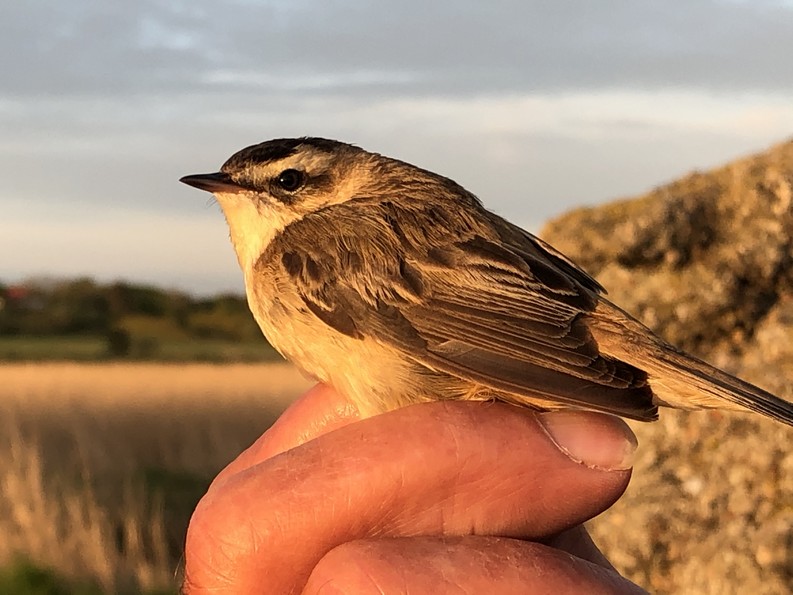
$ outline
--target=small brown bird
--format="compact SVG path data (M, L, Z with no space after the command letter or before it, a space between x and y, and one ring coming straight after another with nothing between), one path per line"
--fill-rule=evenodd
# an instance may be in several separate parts
M448 178L341 142L317 138L274 139L239 151L216 173L185 176L181 182L214 193L224 212L245 281L250 308L269 341L282 354L316 379L334 386L367 413L381 412L417 402L449 399L498 400L543 410L570 408L600 411L644 421L656 420L658 405L686 409L717 408L755 411L793 426L793 405L674 348L608 300L598 282L545 242L485 209L475 196Z

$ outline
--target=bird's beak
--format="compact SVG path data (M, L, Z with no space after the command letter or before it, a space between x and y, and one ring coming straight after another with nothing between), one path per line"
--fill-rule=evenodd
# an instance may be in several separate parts
M184 183L190 186L213 193L237 193L241 192L245 189L233 180L229 175L223 172L216 172L218 173L188 175L180 178L180 182Z

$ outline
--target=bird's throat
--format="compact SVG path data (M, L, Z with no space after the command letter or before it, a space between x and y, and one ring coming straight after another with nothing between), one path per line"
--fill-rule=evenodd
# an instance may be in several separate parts
M260 202L244 196L236 195L223 196L219 194L218 201L224 213L230 232L230 238L236 253L241 269L246 273L251 270L261 255L270 243L284 228L287 222L276 212L262 206Z

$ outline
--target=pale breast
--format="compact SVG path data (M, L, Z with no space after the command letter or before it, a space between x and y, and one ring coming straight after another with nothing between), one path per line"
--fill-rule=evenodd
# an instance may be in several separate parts
M271 345L306 374L333 387L353 401L365 417L426 399L426 386L422 386L423 374L421 367L394 348L371 338L358 339L342 334L328 326L302 305L301 300L294 290L277 281L269 283L260 277L248 284L249 304L256 320Z

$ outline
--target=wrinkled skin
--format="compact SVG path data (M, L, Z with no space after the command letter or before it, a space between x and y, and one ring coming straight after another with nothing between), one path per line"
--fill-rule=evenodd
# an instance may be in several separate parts
M609 507L627 487L635 441L623 421L598 414L568 412L540 415L504 404L462 402L421 404L363 420L356 409L328 387L317 386L293 405L272 428L219 474L195 511L187 537L185 593L557 593L643 593L619 575L592 543L581 523Z

